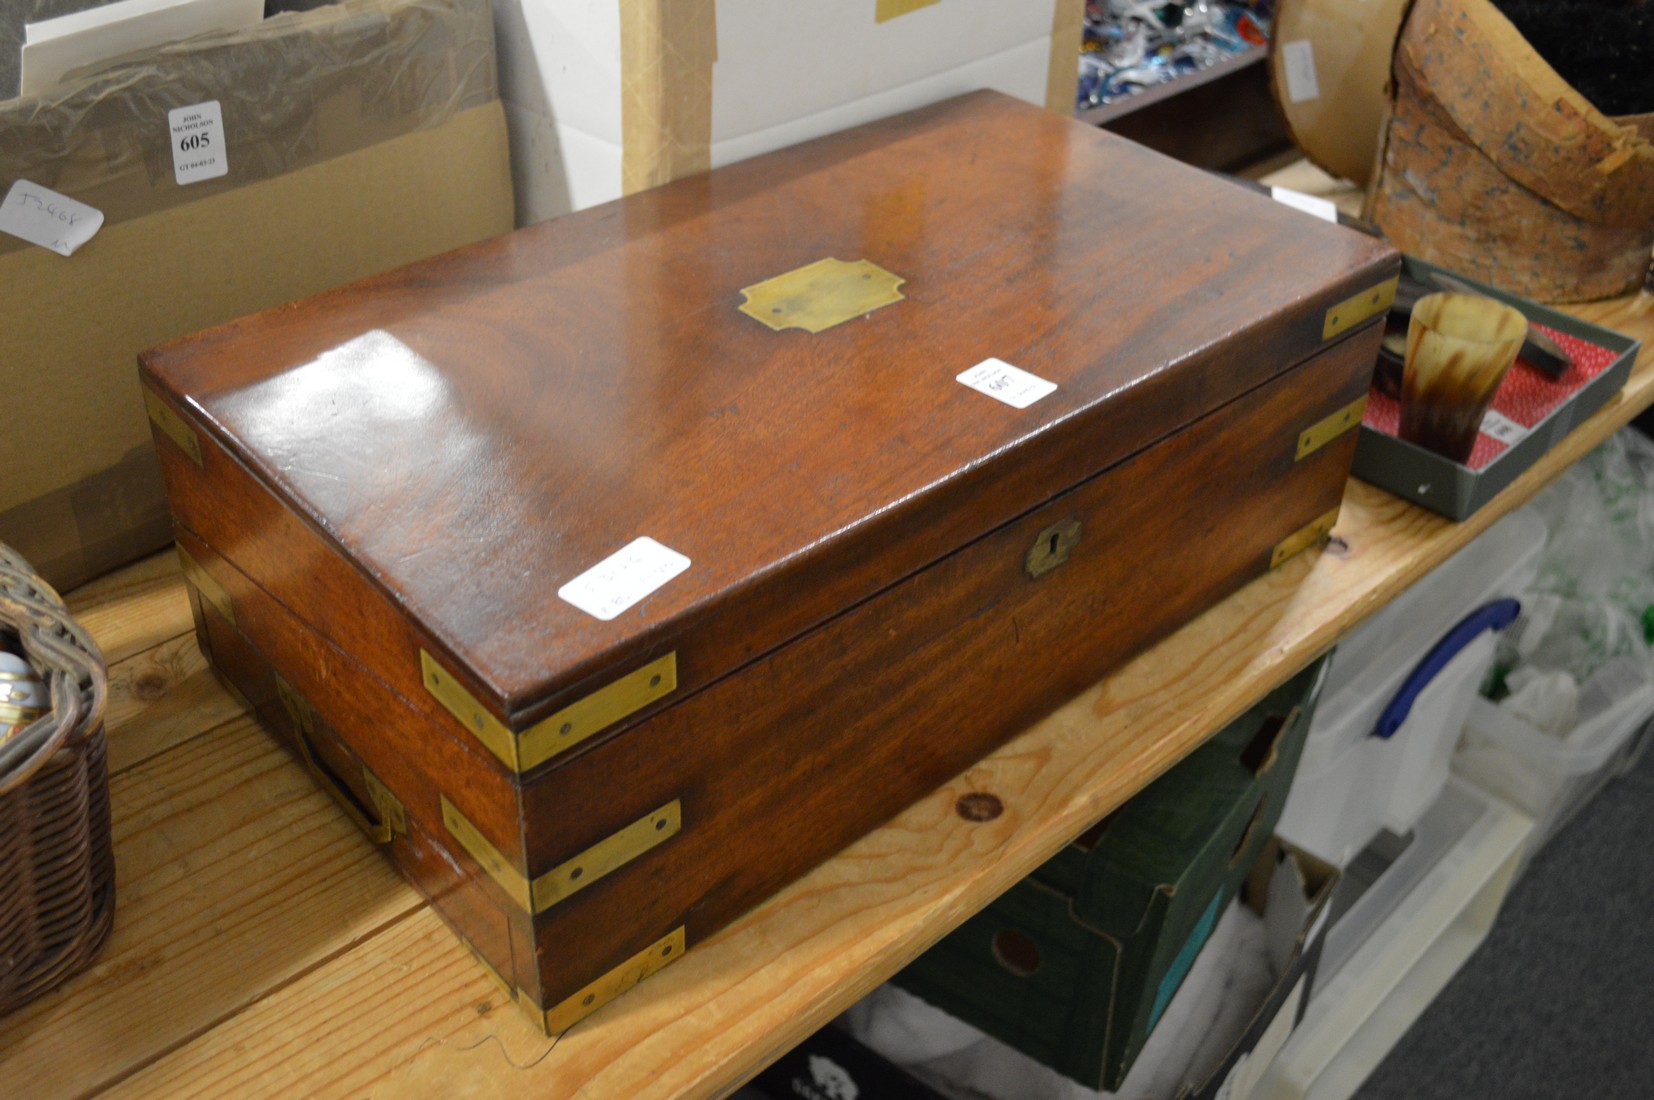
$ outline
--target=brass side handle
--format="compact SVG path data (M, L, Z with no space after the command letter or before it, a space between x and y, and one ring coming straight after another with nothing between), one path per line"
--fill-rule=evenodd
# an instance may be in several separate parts
M316 752L313 743L315 716L308 703L284 680L277 677L278 694L292 722L300 758L318 785L328 792L363 833L376 845L388 845L398 832L407 833L406 815L401 803L364 764L362 769L363 779L373 805L371 810L343 780Z

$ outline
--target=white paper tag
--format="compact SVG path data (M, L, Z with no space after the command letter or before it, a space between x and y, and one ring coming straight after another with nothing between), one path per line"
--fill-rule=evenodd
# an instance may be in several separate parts
M92 238L103 224L104 216L101 211L53 191L19 178L12 185L0 207L0 230L67 257Z
M1480 427L1480 431L1508 445L1514 445L1529 434L1529 429L1495 411L1490 409L1485 415Z
M1338 220L1338 211L1336 206L1331 200L1276 186L1271 186L1271 196L1277 202L1312 215L1328 222L1336 224Z
M996 358L991 358L956 376L956 380L970 388L987 395L1015 408L1023 409L1058 389L1056 383L1042 379Z
M176 182L184 185L225 176L228 172L227 154L220 102L215 100L174 109L167 112Z
M1280 48L1288 89L1289 102L1296 103L1318 99L1319 91L1312 45L1307 39L1281 43Z
M600 620L610 621L687 569L691 564L690 559L648 537L640 537L561 587L557 592L560 598Z

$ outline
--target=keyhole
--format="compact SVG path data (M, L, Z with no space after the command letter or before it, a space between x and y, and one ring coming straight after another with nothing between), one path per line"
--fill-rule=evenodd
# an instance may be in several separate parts
M1049 553L1054 556L1058 551L1060 533L1053 533L1049 539Z

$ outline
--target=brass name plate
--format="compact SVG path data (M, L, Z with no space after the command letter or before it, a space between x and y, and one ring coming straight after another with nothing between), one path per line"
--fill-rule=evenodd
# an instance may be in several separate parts
M1325 317L1322 339L1328 340L1349 330L1370 318L1388 310L1393 303L1399 282L1399 276L1394 276L1384 282L1350 297L1330 308Z
M511 730L485 709L431 654L420 649L422 682L429 693L514 773L524 773L677 689L676 651L648 663L520 732Z
M864 259L851 262L828 257L740 290L745 299L739 310L775 331L798 327L814 334L904 299L898 288L907 281Z
M1368 401L1368 395L1364 394L1354 402L1314 424L1299 435L1294 461L1303 459L1359 425Z
M199 439L195 431L148 387L144 386L142 390L148 417L160 431L186 452L197 466L204 465Z
M203 568L180 544L177 549L184 578L211 607L232 626L236 625L233 603L226 589Z
M1276 546L1272 554L1270 569L1276 568L1288 559L1330 535L1339 515L1339 508L1334 508L1284 540Z
M669 802L531 881L490 842L444 795L440 799L444 823L451 835L517 904L532 914L541 913L678 834L683 826L680 800Z
M544 1012L544 1028L548 1036L558 1034L683 955L686 948L685 929L680 926L650 946L568 998Z

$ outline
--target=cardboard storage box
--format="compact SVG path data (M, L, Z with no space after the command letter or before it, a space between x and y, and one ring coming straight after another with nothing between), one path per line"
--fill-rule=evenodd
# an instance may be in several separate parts
M462 911L439 883L436 901L550 1029L581 1017L962 770L1141 648L1328 533L1343 498L1356 424L1400 254L1368 236L1315 221L1104 132L993 92L979 92L633 195L150 351L143 358L179 540L193 560L204 649L255 704L271 700L273 671L314 711L300 722L264 707L278 729L308 731L360 802L385 789L401 800L407 845L438 850L475 891ZM385 839L415 880L426 870L399 837ZM1122 256L1138 264L1139 280L1096 279Z
M1114 1089L1120 1085L1222 914L1270 842L1303 747L1323 669L1324 660L1302 671L1092 830L952 933L894 978L896 984L1088 1087Z
M1188 1085L1178 1092L1177 1100L1247 1100L1256 1093L1263 1100L1270 1094L1256 1092L1262 1078L1304 1017L1314 990L1340 873L1335 867L1277 840L1268 847L1250 873L1242 894L1244 901L1264 918L1265 946L1277 979L1266 999L1251 1013L1245 1030L1220 1063L1199 1085Z
M500 35L502 92L510 124L519 224L530 224L678 178L976 89L992 88L1070 115L1073 110L1083 5L1080 0L876 0L804 4L776 0L495 0Z
M1443 273L1475 288L1479 293L1515 307L1573 355L1577 361L1559 381L1552 381L1519 359L1501 384L1467 464L1457 463L1396 436L1400 405L1375 389L1365 409L1352 474L1430 510L1457 520L1466 519L1500 492L1586 418L1606 404L1625 385L1641 342L1407 255L1403 270L1421 281L1430 282L1432 273Z
M11 413L0 471L0 536L60 588L72 586L167 544L172 532L136 374L137 352L156 343L508 230L512 205L503 114L497 98L493 38L486 0L347 0L335 6L272 18L245 32L202 36L37 96L0 103L0 195L20 179L56 191L104 213L102 229L69 257L0 233L0 350ZM226 175L179 184L168 113L210 101L220 105Z

